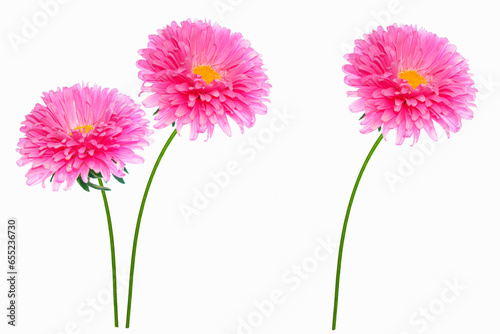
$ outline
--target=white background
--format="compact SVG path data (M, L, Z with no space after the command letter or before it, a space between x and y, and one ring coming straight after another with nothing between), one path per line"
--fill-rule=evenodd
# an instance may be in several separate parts
M497 12L491 1L379 0L345 2L240 0L134 1L61 0L48 17L38 0L2 1L0 10L1 34L0 89L1 103L1 268L5 268L5 227L8 216L19 220L19 291L18 328L6 326L6 280L0 283L1 333L136 333L153 332L225 334L246 333L330 333L337 249L347 201L360 166L378 134L360 135L358 116L349 112L342 67L344 53L352 48L354 39L379 24L406 23L420 26L449 39L468 60L479 91L474 120L464 122L462 131L434 144L422 133L421 145L396 147L394 137L380 145L365 174L355 202L346 239L341 286L338 333L381 333L388 334L498 332L500 278L498 138L500 73ZM210 142L188 140L188 132L174 140L159 169L149 195L139 241L131 329L114 330L109 286L111 277L108 233L100 192L86 193L76 185L69 191L54 192L48 187L25 185L26 168L16 166L20 123L40 99L42 92L84 81L118 89L139 101L138 50L147 46L148 35L171 22L190 18L209 19L242 34L263 57L272 86L268 116L259 117L254 128L228 139L218 128ZM157 155L172 129L154 132L154 143L144 151L145 165L130 165L125 186L111 181L112 192L108 194L114 223L120 286L120 325L125 327L126 286L135 221L145 184ZM180 214L181 205L192 206L196 191L204 192L212 181L211 173L224 171L229 162L236 161L240 171L188 221ZM281 293L279 303L262 312L254 305ZM36 32L22 36L27 21L38 25ZM9 41L14 34L27 39L16 47ZM299 266L304 274L292 273L293 266ZM448 284L460 284L457 291L449 290ZM400 177L390 184L387 177Z

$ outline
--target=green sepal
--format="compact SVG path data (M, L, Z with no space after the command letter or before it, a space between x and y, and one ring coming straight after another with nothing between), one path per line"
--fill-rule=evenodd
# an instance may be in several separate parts
M358 119L361 120L365 117L365 114L364 114Z
M111 189L106 187L102 187L99 185L94 184L89 181L87 184L89 187L100 190L106 191L110 191Z
M154 117L159 111L159 109L157 109L153 114Z
M114 175L112 175L119 183L124 184L125 184L125 180L124 182L123 178L120 178Z
M379 133L382 129L382 127L379 127L378 129Z
M172 124L172 127L175 127L175 120Z
M91 169L89 171L89 175L87 175L91 178L93 178L98 179L103 177L101 173L97 173Z
M90 191L89 189L89 185L82 180L80 175L79 175L76 181L77 181L77 182L84 190L88 192Z
M129 173L126 168L125 165L123 169L125 173L129 174Z
M53 174L52 175L50 179L50 181L51 183L55 175L55 173Z

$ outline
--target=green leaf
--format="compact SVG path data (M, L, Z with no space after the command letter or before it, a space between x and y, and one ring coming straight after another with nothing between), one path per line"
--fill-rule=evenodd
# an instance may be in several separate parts
M364 114L358 119L360 120L364 118L365 116L365 114Z
M153 114L154 117L159 111L159 109L157 109Z
M99 179L97 178L102 178L102 174L101 173L97 173L91 169L89 171L89 176L90 178L94 178Z
M100 190L106 191L110 191L111 189L106 187L102 187L99 185L94 184L89 181L87 184L89 187Z
M82 180L80 174L77 179L77 183L86 191L88 192L90 191L89 188L88 184L86 183Z
M113 176L119 183L124 184L125 184L125 180L124 182L123 178L120 178L114 175Z

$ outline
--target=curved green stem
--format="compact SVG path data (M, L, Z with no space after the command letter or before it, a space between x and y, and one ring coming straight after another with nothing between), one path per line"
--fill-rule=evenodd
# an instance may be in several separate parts
M101 190L103 200L107 218L109 232L111 252L112 271L113 281L113 288L114 310L114 315L115 327L119 327L118 318L118 313L117 290L116 266L115 254L114 239L112 224L110 212L106 194L104 190ZM103 181L98 177L99 186L103 187Z
M334 305L332 326L332 330L336 330L336 325L338 305L339 285L341 268L341 264L346 231L349 217L351 209L355 196L357 189L363 174L374 152L383 138L382 133L378 138L374 144L365 160L359 173L352 192L347 209L340 241L339 247L337 267L336 278L335 290Z
M127 313L126 324L126 328L129 328L130 323L131 305L132 301L133 281L135 265L135 260L139 233L142 216L150 187L157 169L160 163L162 158L170 144L173 139L177 133L177 130L174 130L168 139L158 157L150 175L143 197L137 220L136 228L134 237L132 253L130 270L129 287L128 300Z

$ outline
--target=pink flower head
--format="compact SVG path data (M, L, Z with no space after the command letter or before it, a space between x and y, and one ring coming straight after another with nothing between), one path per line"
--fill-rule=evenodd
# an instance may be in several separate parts
M472 119L473 113L471 109L476 93L467 62L445 38L440 38L426 30L407 25L401 26L393 25L384 30L381 26L370 34L364 35L364 39L355 41L354 53L344 56L350 64L344 66L345 82L358 90L348 92L348 96L360 98L350 105L351 112L365 112L361 122L361 133L368 133L382 127L384 138L391 129L396 129L396 144L401 145L405 138L413 137L413 143L417 142L421 129L425 130L433 140L437 141L438 137L434 125L434 121L443 128L449 137L451 132L458 132L461 127L461 119Z
M190 139L195 140L199 133L207 132L207 139L211 137L217 123L227 135L231 137L231 129L228 122L228 117L233 119L242 131L254 125L256 114L266 114L267 108L264 104L269 94L270 85L264 69L261 57L239 33L231 33L231 31L216 24L212 25L208 22L187 20L179 25L175 22L163 29L158 30L156 35L149 35L148 48L138 51L144 59L138 60L137 65L140 69L139 78L144 81L141 91L154 93L144 100L145 107L158 107L155 128L161 129L175 122L179 132L185 124L190 124L191 131Z
M40 183L45 187L44 181L52 176L53 191L57 191L65 180L67 191L80 176L84 184L88 182L89 173L101 173L103 179L107 182L112 174L119 179L124 176L125 163L142 163L144 159L134 153L135 149L141 149L149 144L146 138L153 132L148 129L148 121L144 118L145 112L127 96L119 93L116 89L103 89L98 86L90 87L79 84L45 93L42 98L44 105L38 103L22 123L21 131L26 135L19 141L17 150L22 156L17 162L20 167L31 163L31 167L26 175L28 186Z

